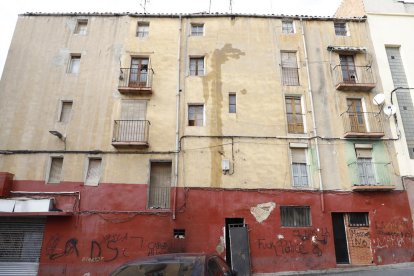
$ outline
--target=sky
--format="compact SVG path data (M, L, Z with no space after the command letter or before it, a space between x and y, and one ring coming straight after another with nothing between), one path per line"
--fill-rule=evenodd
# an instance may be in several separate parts
M3 70L18 15L27 12L144 12L144 6L147 13L184 13L211 12L230 12L230 0L0 0L0 76ZM342 0L237 0L231 0L231 12L236 13L277 14L294 15L305 15L332 16L340 4Z

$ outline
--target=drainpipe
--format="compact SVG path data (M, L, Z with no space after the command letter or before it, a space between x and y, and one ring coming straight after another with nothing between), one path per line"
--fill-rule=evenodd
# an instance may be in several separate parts
M315 141L316 152L317 158L318 173L319 183L320 197L321 207L321 211L324 212L325 210L324 198L323 193L323 183L322 178L321 167L319 147L318 137L317 130L315 115L314 108L313 96L312 91L310 74L308 58L307 51L307 47L304 29L302 17L300 17L301 27L301 31L304 48L305 63L306 65L308 81L308 92L310 100L312 116L314 137Z
M179 17L179 21L178 44L178 54L177 63L178 67L177 76L177 80L176 103L176 141L175 163L174 170L174 187L173 202L172 219L175 220L176 218L176 212L178 179L179 160L180 144L179 146L180 138L179 140L180 120L180 100L181 84L180 80L181 76L181 44L182 22L182 17L180 13Z

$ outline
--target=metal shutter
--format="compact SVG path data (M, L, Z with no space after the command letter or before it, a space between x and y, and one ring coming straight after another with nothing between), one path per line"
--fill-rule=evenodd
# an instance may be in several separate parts
M46 219L45 217L1 217L0 222L0 275L37 275L44 230Z

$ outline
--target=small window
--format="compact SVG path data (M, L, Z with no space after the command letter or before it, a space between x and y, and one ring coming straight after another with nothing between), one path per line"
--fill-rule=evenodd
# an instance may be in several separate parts
M63 161L63 157L52 157L51 160L49 173L48 178L48 183L59 183L61 180L62 171Z
M234 93L230 93L229 96L229 113L236 113L236 94Z
M290 86L295 86L299 85L298 65L297 64L296 52L281 52L281 57L282 77L282 81L283 85Z
M71 101L62 101L61 104L61 110L59 120L59 122L66 123L68 123L70 119L70 115L71 113L73 102Z
M287 34L293 34L295 32L294 29L293 21L289 20L285 20L283 21L282 22L282 33Z
M137 32L136 36L139 37L147 37L149 34L149 22L138 22L137 25Z
M185 229L173 229L173 235L175 239L185 239Z
M204 34L204 24L200 23L192 23L191 26L191 36L203 36Z
M189 105L188 108L188 125L191 126L203 126L204 124L204 105Z
M82 35L86 35L87 31L87 27L88 21L87 19L79 19L78 21L77 19L77 24L74 33L77 34Z
M101 167L102 159L100 158L89 158L88 161L88 166L85 179L85 185L96 186L100 183L99 182L101 175Z
M309 186L308 175L308 168L306 158L306 149L302 148L291 148L292 168L293 186L296 187L307 187Z
M288 133L304 133L304 128L303 117L304 115L302 110L301 97L299 96L286 96L285 99L286 108L286 112L288 127Z
M190 75L193 76L203 76L204 74L204 57L193 57L191 58L190 59Z
M70 59L70 63L68 69L68 73L75 74L77 74L79 71L80 65L81 55L71 55Z
M369 227L368 213L362 212L360 213L350 213L348 214L349 218L349 226L352 227Z
M335 35L340 36L347 36L347 32L346 23L344 22L334 22L335 34Z
M311 226L310 210L310 206L282 206L280 207L281 213L281 222L282 226L289 227L306 227Z

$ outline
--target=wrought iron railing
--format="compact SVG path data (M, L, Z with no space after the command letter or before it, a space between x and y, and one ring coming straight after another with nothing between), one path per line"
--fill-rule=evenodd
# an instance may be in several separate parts
M148 143L149 128L150 122L146 120L114 120L114 128L112 142L139 143Z
M364 66L344 65L336 65L333 69L333 73L334 77L335 85L342 84L346 84L350 85L355 84L374 84L375 82L373 75L371 66Z
M352 163L348 164L349 169L350 169L352 185L357 186L386 186L391 184L390 163L385 163L371 162L370 159L362 159Z
M383 122L383 118L381 113L366 112L345 112L341 114L345 133L384 133Z
M170 208L170 189L172 189L169 186L165 187L150 187L149 189L149 193L148 208L155 209L166 209Z
M283 85L290 86L298 86L299 84L299 71L298 73L299 68L294 67L282 66L282 81Z
M152 86L152 80L153 72L152 68L149 67L144 69L142 68L120 68L119 85L120 88L151 88Z

